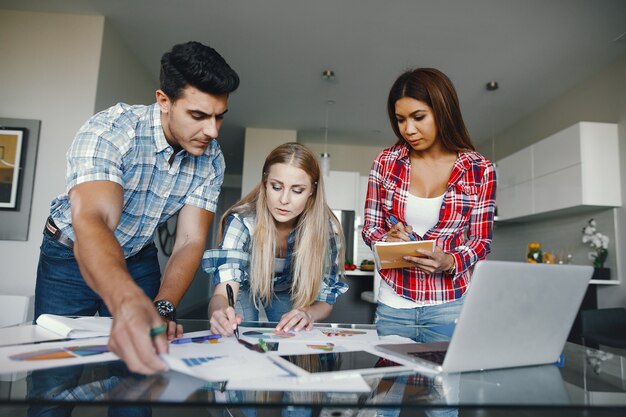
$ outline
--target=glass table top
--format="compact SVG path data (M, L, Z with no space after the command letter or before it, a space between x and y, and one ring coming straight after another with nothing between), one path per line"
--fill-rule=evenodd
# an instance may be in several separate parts
M626 410L626 359L621 355L588 348L567 342L564 347L563 363L486 371L436 375L420 373L414 370L396 371L379 361L369 362L372 358L356 357L348 352L331 352L311 356L303 367L323 371L345 370L361 366L372 368L364 378L370 388L370 392L336 392L320 391L310 392L230 390L223 382L208 382L172 371L152 376L143 376L129 373L122 361L117 361L64 367L13 374L0 373L0 411L6 406L21 406L29 410L29 415L39 415L30 411L56 406L83 405L147 407L172 406L194 406L210 408L271 407L312 407L318 409L325 407L405 409L420 408L530 407L599 409ZM208 322L204 320L181 320L186 332L208 329ZM375 329L373 325L319 323L315 325L340 329ZM250 327L273 327L272 323L248 323L241 324Z

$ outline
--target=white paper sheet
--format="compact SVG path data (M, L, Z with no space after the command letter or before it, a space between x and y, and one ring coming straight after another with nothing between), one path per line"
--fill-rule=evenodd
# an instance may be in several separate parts
M69 317L50 314L42 314L37 318L36 323L40 326L57 334L63 337L72 338L89 338L110 335L112 320L110 317L97 317L93 316L79 317Z
M325 343L330 342L338 344L356 343L361 344L365 343L368 344L376 343L379 339L376 329L357 329L339 328L315 327L309 331L304 330L300 331L279 332L275 332L273 328L260 328L239 326L240 337L249 342L257 344L260 337L267 342L292 343L300 343L305 342L314 343Z
M339 345L332 342L321 343L313 341L311 342L301 342L279 343L277 351L268 352L268 354L275 355L287 355L310 354L318 354L340 352L344 352L356 350L360 350L360 348L356 346L349 346Z
M229 390L252 390L275 391L300 391L323 392L370 392L371 388L361 375L354 374L352 375L343 375L337 378L279 377L273 378L269 380L264 378L258 379L248 379L229 381L226 387Z
M234 336L206 341L201 343L170 344L169 355L161 355L171 369L180 372L210 381L233 381L238 379L261 378L269 379L280 376L293 376L294 372L287 371L284 367L278 365L267 355L250 350L238 342Z
M10 327L0 328L0 346L6 346L31 343L56 340L61 342L64 338L55 333L45 329L37 325L29 324L28 325L12 326Z
M98 338L75 340L61 342L39 343L0 347L0 370L4 373L20 372L66 366L111 361L119 358L107 349L107 336Z

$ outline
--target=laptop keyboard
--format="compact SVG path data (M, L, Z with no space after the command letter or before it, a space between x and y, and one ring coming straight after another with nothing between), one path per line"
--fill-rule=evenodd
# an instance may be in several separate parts
M409 355L442 365L445 357L446 351L429 351L425 352L408 352Z

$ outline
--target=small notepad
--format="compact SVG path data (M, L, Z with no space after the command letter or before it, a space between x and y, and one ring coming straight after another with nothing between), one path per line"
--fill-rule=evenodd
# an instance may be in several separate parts
M409 267L414 267L414 264L404 260L403 257L405 256L424 257L416 251L417 249L429 251L434 251L435 245L435 240L425 240L423 241L391 242L377 242L374 246L374 251L375 261L378 269L404 268Z

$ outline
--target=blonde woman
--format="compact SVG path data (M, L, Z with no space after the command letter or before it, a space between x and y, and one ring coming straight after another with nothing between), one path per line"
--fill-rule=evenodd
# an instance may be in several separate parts
M258 321L260 305L265 309L268 320L278 322L277 330L292 330L311 329L314 323L327 317L331 312L337 297L347 291L348 286L338 278L343 274L344 247L340 224L326 203L323 182L316 156L306 147L297 143L286 143L273 150L265 160L260 184L225 213L221 225L223 233L219 249L204 252L202 263L205 272L213 274L214 290L209 306L209 315L212 332L230 336L241 320ZM229 307L226 288L227 283L232 287L236 302L236 310Z

